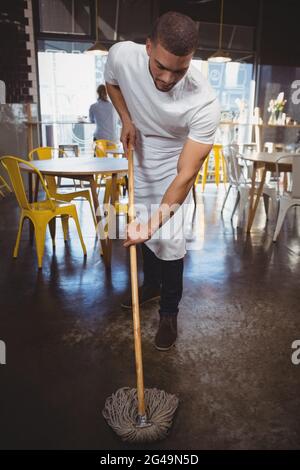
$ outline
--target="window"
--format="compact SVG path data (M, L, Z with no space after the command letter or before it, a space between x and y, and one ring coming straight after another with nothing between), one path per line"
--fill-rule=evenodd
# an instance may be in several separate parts
M254 51L254 35L255 31L254 27L235 25L223 25L223 36L222 47L227 50L246 51ZM216 49L218 48L219 34L219 29L220 27L218 23L198 22L199 34L199 43L200 49L204 48Z
M239 112L239 102L243 101L250 114L252 113L253 103L253 97L252 64L234 62L222 63L210 63L206 61L198 60L193 60L193 64L207 77L210 84L215 90L217 95L223 112L232 113L232 118L236 117Z
M89 106L96 101L96 89L99 84L104 82L104 68L107 57L80 53L86 48L86 43L78 43L58 41L39 41L39 50L38 54L39 72L40 98L42 125L42 144L56 147L60 144L77 144L80 149L80 154L92 154L93 133L96 125L89 123Z
M143 43L151 31L153 23L159 13L157 9L158 2L154 0L109 0L108 2L100 1L99 5L100 27L100 39L104 41L111 41L130 40Z
M64 34L69 34L87 36L91 36L91 20L92 4L91 0L39 0L39 17L40 31L41 33Z
M226 122L228 125L221 125L217 132L216 140L226 145L233 142L242 144L251 142L252 127L245 124L250 122L253 111L255 84L252 78L253 64L235 62L223 63L210 63L206 61L198 60L193 60L193 64L197 67L208 80L210 84L214 89L220 102L221 112L221 121ZM233 125L238 121L241 125Z

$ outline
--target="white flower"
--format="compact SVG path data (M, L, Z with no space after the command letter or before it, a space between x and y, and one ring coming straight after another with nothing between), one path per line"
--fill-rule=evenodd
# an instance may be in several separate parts
M276 102L278 103L282 103L284 100L284 92L280 92L277 97Z

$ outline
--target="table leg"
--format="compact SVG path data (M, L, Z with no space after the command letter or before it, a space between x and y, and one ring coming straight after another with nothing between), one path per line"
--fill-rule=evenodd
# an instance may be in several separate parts
M39 183L40 181L38 176L36 176L36 179L34 193L34 202L37 202L38 198L39 187Z
M206 158L203 165L202 183L202 192L204 192L204 190L207 178L208 170L208 166L210 155L210 153Z
M33 175L32 173L28 173L28 197L29 203L32 203L33 201ZM33 244L34 234L34 229L31 221L29 219L29 234L30 244Z
M97 191L97 184L95 178L93 176L85 178L89 181L94 207L97 223L97 229L100 239L101 248L104 261L105 264L108 268L107 259L107 245L106 241L104 237L104 228L102 224L102 218L100 212L100 208Z
M254 163L252 177L251 191L250 195L249 212L248 217L247 232L249 233L251 229L254 219L259 202L261 196L263 191L263 187L265 183L266 173L266 168L263 168L262 174L261 176L261 180L257 191L256 198L255 198L255 184L257 171L258 167L255 161Z
M225 158L223 152L221 151L222 170L223 178L223 182L226 190L227 176L227 171Z
M106 240L107 244L106 249L107 247L107 266L111 266L112 246L112 240L109 236L109 233L112 226L112 218L116 218L116 213L114 209L116 200L117 200L117 174L112 174L111 186L110 199L110 208L108 218L108 234Z
M215 165L215 182L218 187L220 180L220 159L219 148L216 148L212 151L214 151Z
M55 243L56 227L56 217L53 217L55 218L51 219L48 225L49 225L49 228L52 240L53 247L55 247Z
M33 175L32 173L28 173L28 197L29 203L32 203L33 201Z

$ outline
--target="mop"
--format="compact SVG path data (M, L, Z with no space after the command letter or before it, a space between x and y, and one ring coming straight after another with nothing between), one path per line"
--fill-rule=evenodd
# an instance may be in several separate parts
M144 389L144 384L140 320L138 292L137 263L136 245L130 245L130 264L133 322L137 389L132 389L125 387L118 390L107 399L102 413L107 422L122 440L134 443L140 443L160 440L166 437L171 426L174 414L178 406L179 400L176 396L155 388L151 389ZM128 162L129 222L134 221L134 187L133 154L131 148L128 153Z

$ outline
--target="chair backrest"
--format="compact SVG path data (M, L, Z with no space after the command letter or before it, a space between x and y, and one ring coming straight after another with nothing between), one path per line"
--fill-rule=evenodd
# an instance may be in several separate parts
M223 154L225 159L228 178L232 185L237 186L242 183L246 183L246 179L244 173L244 166L239 162L242 157L238 151L238 147L233 145L223 146Z
M39 147L30 151L28 155L29 160L32 161L36 159L39 160L48 160L53 158L53 153L55 149L51 147Z
M280 143L269 142L265 142L264 145L264 151L270 153L278 152L282 152L284 149L284 144Z
M102 139L100 140L96 140L95 143L95 153L96 157L100 157L100 158L108 156L107 155L107 151L117 149L117 144L111 141Z
M46 194L46 198L50 201L50 204L53 210L55 209L55 205L52 201L42 176L40 172L29 162L16 157L10 156L5 156L0 158L0 161L5 169L7 170L15 194L20 207L26 210L32 210L27 197L21 173L20 164L25 166L30 167L33 173L37 175Z
M292 191L291 189L290 193L293 199L300 199L300 154L291 156L292 155L286 154L281 156L277 158L276 163L277 185L277 195L280 196L280 188L279 184L280 180L280 176L279 171L280 169L278 164L280 163L285 164L284 160L288 159L290 160L292 156Z
M37 160L48 160L53 158L55 152L58 152L58 155L62 154L63 157L64 155L64 151L60 149L56 149L52 147L39 147L34 149L29 153L28 157L30 161ZM57 190L57 186L55 177L53 176L45 176L45 180L48 188L50 192L52 195L56 194Z
M222 150L223 146L222 144L213 144L213 151L220 150L218 151Z
M79 157L79 148L77 144L60 144L59 147L59 152L64 154L59 156L69 157L69 152L73 152L72 153L75 157Z

